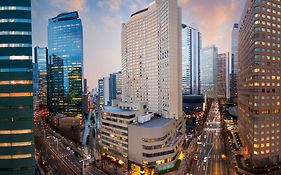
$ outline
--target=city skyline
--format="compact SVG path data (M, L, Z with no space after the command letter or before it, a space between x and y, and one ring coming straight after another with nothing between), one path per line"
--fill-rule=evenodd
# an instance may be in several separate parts
M90 88L97 87L98 79L107 75L121 70L121 39L120 37L122 25L134 11L140 10L146 7L150 2L150 0L117 0L119 1L108 0L104 1L98 0L91 1L87 0L70 0L66 2L62 0L53 0L49 1L45 0L40 1L34 0L32 3L33 10L32 14L33 20L33 46L47 47L47 31L48 19L62 12L78 10L84 26L84 48L85 76L88 80L88 84ZM179 4L182 8L182 22L190 25L194 23L197 25L202 34L203 40L203 47L214 43L219 49L220 53L231 51L231 37L230 32L234 23L239 21L242 9L239 7L244 6L245 0L216 0L211 2L206 0L197 1L187 0L179 0ZM40 30L36 30L36 26L42 26ZM199 12L204 10L204 14ZM112 64L103 64L104 62ZM108 52L109 48L112 52Z

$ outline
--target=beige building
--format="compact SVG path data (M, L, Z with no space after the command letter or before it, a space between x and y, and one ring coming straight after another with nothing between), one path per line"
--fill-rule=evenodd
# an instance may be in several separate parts
M129 125L128 131L129 135L129 143L128 141L129 149L129 159L131 163L131 169L136 170L136 167L146 167L145 171L150 174L154 172L168 169L173 168L180 155L182 150L182 146L184 139L183 129L185 126L183 121L164 118L160 118L152 115L152 118L144 123L140 122L133 124ZM146 117L145 115L140 117Z
M103 114L101 127L102 137L103 155L118 161L123 160L130 168L130 172L141 173L139 172L151 173L172 168L181 155L182 145L184 138L184 118L182 115L182 96L181 67L182 63L181 58L181 9L178 7L177 0L155 0L146 8L131 15L129 21L122 26L122 102L117 103L116 107L106 107Z
M117 106L105 106L103 112L101 120L101 138L102 152L104 156L113 157L118 160L123 160L121 161L127 163L128 155L128 126L129 124L137 122L137 117L144 114L146 110L146 105L143 103L124 103L120 102Z
M177 0L155 0L146 8L131 15L129 21L122 26L122 68L123 84L122 97L123 101L131 102L140 101L146 101L149 111L161 115L166 118L178 118L182 116L181 69L182 60L181 57L181 10L177 4Z
M281 35L281 1L272 0L266 1L248 1L242 16L239 26L239 51L238 84L238 130L244 146L243 154L252 160L255 166L265 166L269 164L275 163L281 160L281 122L280 103L281 89L280 85L281 69L280 65L281 53L281 45L280 41Z
M217 78L217 85L216 83L217 89L217 93L216 91L217 98L221 99L225 99L229 97L228 93L229 87L229 53L221 53L223 54L218 54L217 61L217 74L216 72Z

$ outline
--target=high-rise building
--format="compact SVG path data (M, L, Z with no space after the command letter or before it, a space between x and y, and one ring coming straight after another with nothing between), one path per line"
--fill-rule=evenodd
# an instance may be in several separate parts
M104 79L102 78L103 79L99 79L98 82L98 94L99 102L100 106L104 106Z
M235 103L237 103L237 87L238 69L238 32L239 24L235 23L232 30L231 45L231 66L230 83L230 100Z
M109 77L104 77L103 80L103 90L104 104L106 106L110 104L110 97L109 99L110 91L110 86Z
M239 26L239 42L238 87L238 129L244 148L243 152L246 157L251 159L254 166L265 166L272 163L276 163L281 160L281 136L280 132L281 122L280 104L281 90L280 84L281 70L280 64L281 48L280 38L281 34L280 25L281 27L281 1L266 1L248 1L244 10Z
M59 113L64 114L68 116L74 116L78 117L82 116L82 105L83 83L83 37L82 24L77 12L71 12L67 13L63 13L53 18L49 19L48 30L48 46L49 56L47 64L48 66L48 105L50 109L50 113L54 115Z
M0 3L0 107L0 111L1 115L0 120L0 174L13 174L30 175L35 174L34 145L34 137L33 133L34 129L33 118L33 79L32 46L32 39L31 0L1 0Z
M39 108L39 78L38 65L37 63L33 63L33 108L34 110L38 110Z
M229 74L229 53L221 53L223 54L218 54L217 61L217 81L216 85L217 93L216 91L217 98L223 99L227 99L228 92Z
M217 69L217 61L218 49L213 45L211 46L209 46L202 49L201 57L201 61L199 61L203 64L200 64L201 90L202 94L206 94L208 98L216 98L216 93Z
M110 106L112 104L112 100L116 99L121 100L122 96L122 74L120 70L119 72L110 74L109 81L109 102Z
M202 45L201 38L201 33L196 29L192 27L182 24L182 93L188 95L199 95L201 94L200 87L200 61Z
M122 72L123 82L122 97L123 101L129 102L146 101L148 106L148 110L168 118L178 118L182 116L182 83L181 79L182 69L181 71L182 64L181 57L182 53L181 42L181 10L178 10L177 1L173 0L155 0L149 7L142 10L131 15L129 21L122 26L122 46L121 50L122 54Z
M138 173L149 174L170 169L174 167L182 152L182 145L185 137L183 131L185 127L182 114L182 95L181 72L182 62L181 58L182 54L181 40L181 10L177 4L177 0L155 0L146 8L131 15L129 21L122 26L122 79L123 83L122 94L122 102L110 107L106 106L101 121L101 136L102 154L108 156L114 157L117 161L123 161L133 171Z
M43 107L47 105L47 65L48 51L46 47L42 47L42 48L37 46L37 47L34 48L34 52L35 56L34 55L35 64L37 65L37 69L36 73L37 75L38 81L36 82L38 87L38 102L40 107Z

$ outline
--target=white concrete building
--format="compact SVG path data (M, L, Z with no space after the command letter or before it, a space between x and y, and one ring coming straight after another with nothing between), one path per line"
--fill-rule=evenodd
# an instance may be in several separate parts
M178 7L177 0L155 0L146 8L131 15L127 23L122 24L122 102L117 103L117 107L105 107L102 122L102 136L103 156L112 157L114 159L121 160L128 164L130 172L144 172L144 174L152 174L158 171L170 169L175 166L182 152L182 144L184 140L184 118L182 115L182 75L181 18L181 9ZM122 137L119 132L123 133ZM149 139L147 143L145 139Z
M177 0L156 0L146 8L131 15L129 21L122 26L122 67L123 85L122 96L123 101L131 102L138 101L146 101L148 105L148 111L161 115L166 118L178 118L182 116L182 87L181 76L182 72L181 37L181 9L178 7Z

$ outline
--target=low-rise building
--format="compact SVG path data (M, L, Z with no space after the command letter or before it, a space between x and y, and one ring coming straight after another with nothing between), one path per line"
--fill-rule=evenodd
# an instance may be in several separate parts
M124 103L120 102L117 106L105 106L103 112L101 120L101 134L102 156L108 156L113 157L117 160L121 160L126 163L128 158L128 128L129 124L137 122L137 116L142 115L146 112L146 103Z
M129 137L129 155L130 165L131 169L138 169L142 168L147 173L153 174L157 172L173 168L178 160L182 150L182 145L184 141L183 127L184 123L180 120L171 119L159 117L149 114L147 114L151 117L145 116L140 116L139 118L144 117L149 120L142 122L138 119L138 123L130 124L128 129Z

